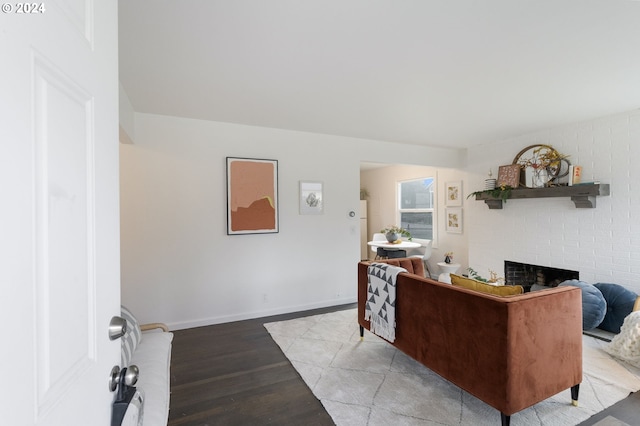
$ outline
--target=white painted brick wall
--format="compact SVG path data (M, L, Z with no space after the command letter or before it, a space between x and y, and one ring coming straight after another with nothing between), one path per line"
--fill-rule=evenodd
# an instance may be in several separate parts
M640 109L626 113L533 133L492 145L474 147L468 151L469 177L468 193L482 189L489 167L497 174L498 166L511 163L516 154L526 146L539 143L551 145L562 153L569 155L571 163L583 166L583 181L599 180L610 185L611 196L598 197L596 209L576 209L570 198L548 198L508 201L501 210L489 210L483 201L470 201L466 203L465 219L469 237L469 265L486 277L489 269L504 272L503 260L509 260L580 271L580 280L592 283L601 282L618 283L640 294L640 164Z

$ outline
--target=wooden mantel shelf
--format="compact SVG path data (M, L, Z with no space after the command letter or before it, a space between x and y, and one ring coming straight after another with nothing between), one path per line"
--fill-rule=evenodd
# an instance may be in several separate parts
M576 208L595 208L596 204L596 197L609 195L609 184L583 184L571 186L561 186L542 188L531 188L513 189L507 200L518 199L542 198L553 197L570 197L574 203ZM484 200L490 209L503 209L503 201L498 197L494 197L485 193L480 194L476 194L476 200Z

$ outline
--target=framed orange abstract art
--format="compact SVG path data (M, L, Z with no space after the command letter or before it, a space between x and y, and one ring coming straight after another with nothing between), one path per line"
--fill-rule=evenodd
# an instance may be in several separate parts
M275 233L279 232L278 213L278 160L271 160L227 157L227 235L266 233Z

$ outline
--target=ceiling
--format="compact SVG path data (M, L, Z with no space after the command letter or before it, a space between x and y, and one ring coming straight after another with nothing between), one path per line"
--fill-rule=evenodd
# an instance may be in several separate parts
M120 0L119 5L119 34L120 80L136 112L140 112L422 145L464 147L497 142L534 131L640 108L640 0L193 0Z

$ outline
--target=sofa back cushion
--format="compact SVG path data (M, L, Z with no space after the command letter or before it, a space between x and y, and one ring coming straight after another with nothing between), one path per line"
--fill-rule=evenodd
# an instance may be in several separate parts
M421 258L413 257L406 258L400 258L388 259L376 260L373 262L364 262L368 264L373 263L384 263L400 267L406 269L408 273L415 274L423 277L425 276L424 265Z
M522 294L524 292L523 287L519 285L513 286L495 286L465 277L454 274L450 274L452 283L454 285L481 292L501 296L505 296Z

